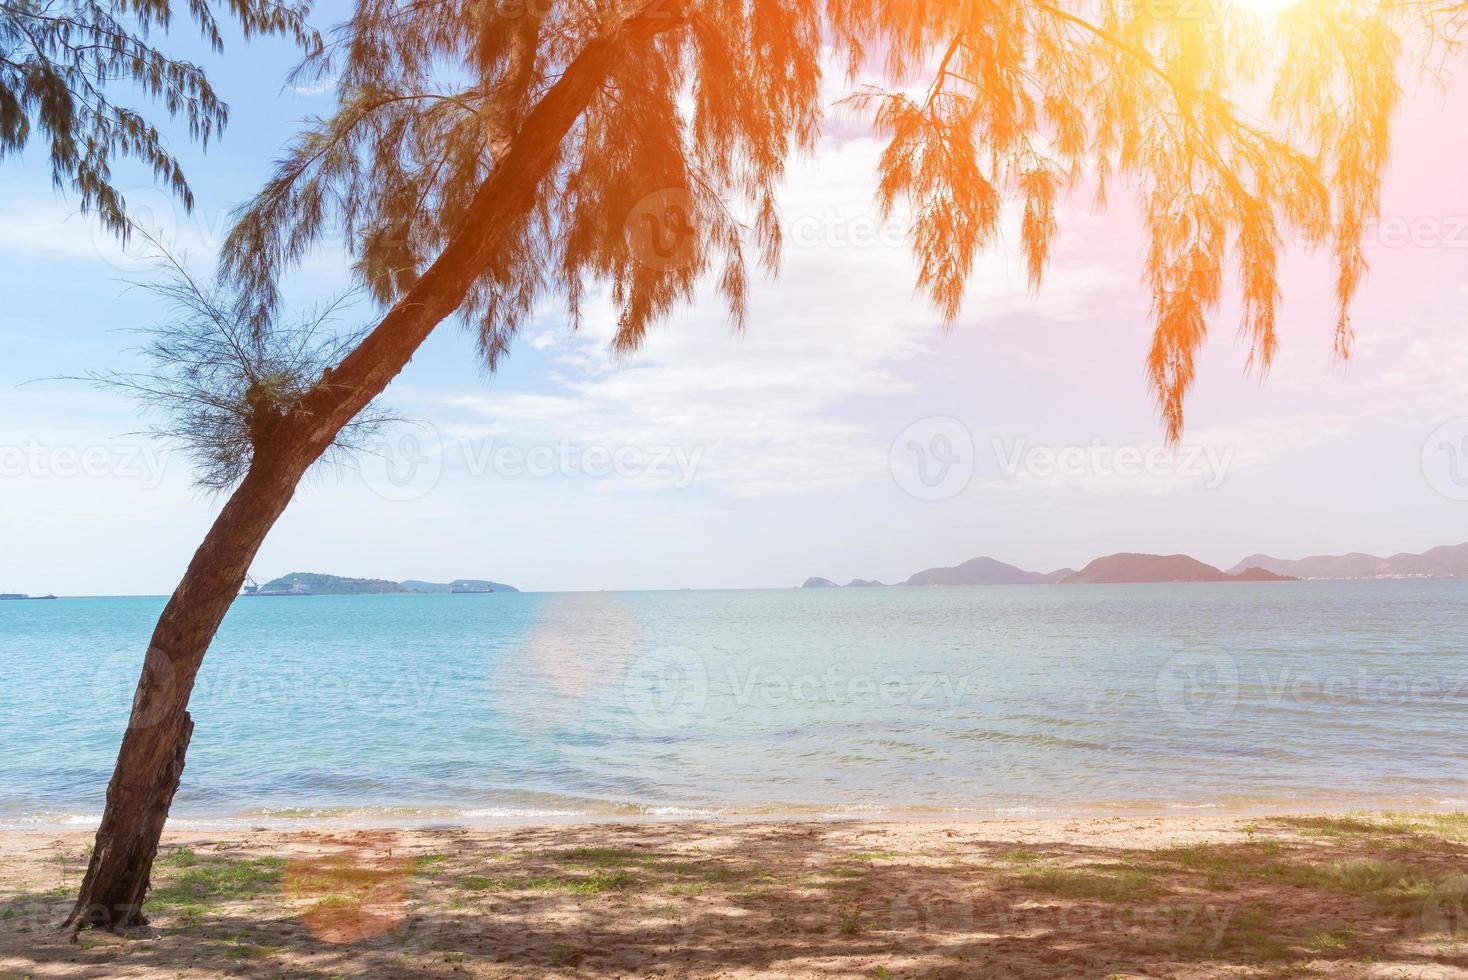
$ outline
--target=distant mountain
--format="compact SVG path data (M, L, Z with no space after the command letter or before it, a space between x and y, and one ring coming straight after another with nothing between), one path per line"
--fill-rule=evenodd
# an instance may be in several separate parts
M884 583L874 580L867 580L857 578L848 583L846 587L884 587Z
M1387 558L1361 553L1352 553L1336 556L1313 556L1297 560L1278 559L1267 555L1252 555L1235 566L1234 572L1250 566L1305 579L1355 579L1441 577L1468 577L1468 543L1459 545L1439 546L1421 554L1401 553Z
M305 592L316 595L348 595L426 593L448 593L454 590L472 592L514 592L518 590L508 585L481 580L456 579L451 583L440 584L411 580L400 582L379 579L346 577L320 573L295 572L280 577L260 585L260 592Z
M420 593L449 593L456 590L462 592L519 592L517 588L506 584L487 580L456 579L448 583L436 583L417 580L405 580L400 584L408 591Z
M1179 554L1166 556L1132 553L1121 553L1096 559L1080 571L1064 579L1061 584L1100 584L1190 582L1255 581L1282 581L1288 578L1262 569L1251 567L1236 575L1229 574L1188 556Z
M288 591L294 589L304 589L315 595L346 595L402 593L411 591L399 583L378 579L345 577L319 573L306 573L296 572L279 577L261 585L261 591Z
M1229 572L1231 578L1240 581L1259 581L1263 582L1282 581L1298 581L1297 577L1278 574L1259 567L1250 566L1239 572Z
M931 568L917 573L910 577L905 584L911 586L948 586L971 585L1038 584L1056 581L1055 576L1062 573L1045 574L1027 571L988 557L978 557L956 566Z
M1078 572L1067 568L1048 573L1031 572L986 556L968 560L958 565L930 568L916 573L902 584L910 586L979 586L990 585L1255 581L1264 582L1303 579L1334 579L1468 577L1468 543L1437 547L1421 554L1404 553L1385 558L1359 553L1336 556L1318 556L1297 560L1284 560L1261 554L1248 556L1226 572L1185 555L1159 555L1123 553L1097 558ZM803 588L837 588L837 582L823 578L810 578ZM855 578L847 587L877 586L882 583Z

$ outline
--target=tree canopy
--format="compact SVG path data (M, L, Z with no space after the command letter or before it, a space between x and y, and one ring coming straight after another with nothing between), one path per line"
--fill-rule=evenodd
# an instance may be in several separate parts
M822 67L844 57L854 107L865 110L888 141L877 181L882 208L911 207L920 285L950 323L959 315L966 279L981 252L998 238L1007 208L1016 213L1032 284L1041 284L1057 230L1057 199L1084 182L1104 205L1121 184L1136 198L1150 241L1142 274L1151 291L1154 336L1146 367L1169 441L1179 438L1195 357L1233 275L1252 367L1267 371L1277 347L1278 265L1286 239L1329 248L1337 268L1336 350L1344 357L1352 344L1349 305L1366 269L1362 240L1377 211L1403 32L1392 7L1344 0L1302 0L1273 17L1225 0L1065 5L1037 0L953 0L937 4L841 0L600 0L507 0L483 5L362 0L349 24L301 70L339 79L336 113L310 122L259 196L243 209L224 253L223 271L267 312L277 301L277 278L330 228L344 231L362 283L385 304L401 296L460 225L474 191L495 165L517 123L587 41L638 13L669 19L648 55L623 62L566 139L527 219L483 270L465 307L491 366L539 300L557 295L576 322L588 283L605 282L621 314L615 348L627 351L710 274L738 325L744 322L748 241L768 269L778 264L781 231L774 193L790 153L811 148L820 128ZM692 240L676 262L648 262L629 242L629 218L670 191ZM883 86L854 86L861 71L880 71Z
M150 168L156 180L191 208L193 200L185 175L153 118L120 102L118 92L142 95L187 125L189 136L205 146L224 129L229 110L200 66L171 56L149 41L151 33L170 29L175 12L171 0L0 0L0 158L21 152L38 129L47 143L53 184L75 190L83 209L95 211L104 226L125 237L129 230L124 199L113 181L112 166L116 158L134 158ZM306 24L306 5L285 0L227 0L227 10L247 38L259 34L285 34L310 51L320 46L318 35ZM222 51L224 39L219 18L208 0L188 0L188 15L209 47Z

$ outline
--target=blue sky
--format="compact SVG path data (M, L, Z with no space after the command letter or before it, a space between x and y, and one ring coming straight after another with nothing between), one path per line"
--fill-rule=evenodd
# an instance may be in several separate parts
M445 323L389 391L384 402L417 422L389 433L381 453L354 470L321 472L303 489L262 550L254 572L261 579L297 569L394 578L490 577L532 589L748 587L794 585L810 575L898 580L921 568L985 554L1043 571L1119 550L1182 552L1225 566L1256 550L1288 557L1353 549L1388 553L1468 540L1468 508L1448 467L1468 463L1468 336L1468 190L1448 162L1468 158L1462 98L1412 81L1368 282L1355 311L1360 345L1349 367L1331 362L1328 270L1319 258L1292 250L1287 266L1282 353L1267 384L1241 374L1246 351L1225 308L1201 364L1182 452L1166 455L1141 367L1148 339L1147 300L1138 284L1142 247L1129 202L1118 193L1109 214L1096 215L1081 194L1066 203L1053 272L1041 294L1031 295L1013 248L983 256L961 319L949 332L912 288L914 271L898 226L880 224L871 201L878 143L851 121L831 126L816 155L794 167L783 200L788 248L780 277L756 283L748 332L732 334L716 301L702 300L659 327L639 354L617 361L607 353L611 317L595 302L581 334L569 334L559 308L548 304L495 377L487 376L464 329ZM150 274L140 256L125 254L50 184L42 145L0 165L0 590L81 594L168 592L221 502L191 488L186 462L134 434L144 424L126 399L73 382L32 380L132 365L133 329L158 319L156 300L125 282ZM142 219L206 270L233 208L252 193L303 116L328 110L330 96L280 88L295 54L281 42L231 43L226 58L203 56L181 33L169 46L203 59L232 108L231 126L206 155L176 138L199 208L186 216L139 173L123 178ZM292 285L296 302L327 296L347 285L345 256L330 248L312 258Z

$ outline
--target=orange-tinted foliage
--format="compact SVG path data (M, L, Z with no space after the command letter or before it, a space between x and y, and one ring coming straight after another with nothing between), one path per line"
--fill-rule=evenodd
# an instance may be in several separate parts
M1031 0L658 0L647 9L678 20L648 51L626 58L564 146L528 220L485 271L465 308L492 366L522 321L549 295L564 298L576 319L587 284L606 283L621 315L614 346L627 351L711 274L738 324L745 316L747 242L770 269L777 264L781 239L774 195L790 153L810 148L819 129L822 57L834 44L855 71L878 66L889 83L851 95L889 141L875 183L882 208L911 207L920 283L947 319L956 318L972 266L1014 213L1033 286L1039 288L1057 231L1057 199L1087 178L1103 203L1119 181L1136 198L1150 238L1143 275L1151 290L1154 337L1146 365L1169 441L1178 439L1196 354L1234 271L1254 367L1266 371L1277 346L1278 262L1286 238L1329 247L1338 263L1338 351L1350 350L1349 302L1365 270L1361 238L1376 214L1400 41L1385 8L1339 0L1304 0L1274 21L1217 0L1050 2ZM362 0L336 45L306 67L339 78L340 108L302 134L266 189L243 213L226 249L225 272L270 307L278 275L333 226L342 228L363 282L385 303L401 295L459 226L467 203L528 109L582 46L644 8L641 3L510 0L478 4ZM730 213L741 205L752 213L752 237Z

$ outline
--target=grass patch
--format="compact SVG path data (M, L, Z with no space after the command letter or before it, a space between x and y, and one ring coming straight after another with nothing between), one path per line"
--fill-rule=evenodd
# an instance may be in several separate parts
M1233 914L1220 937L1216 951L1230 953L1257 962L1279 961L1291 955L1290 946L1270 929L1270 912L1260 908L1248 908Z
M1318 816L1283 818L1278 822L1306 836L1340 840L1355 840L1400 848L1420 849L1430 846L1430 840L1468 841L1468 812L1412 813L1391 811L1377 814L1354 814L1340 817Z
M900 859L906 855L899 852L891 851L876 851L874 852L863 852L850 855L853 860L870 862L875 861L887 861Z
M414 871L423 871L443 864L448 861L448 856L440 853L430 853L416 856L412 860L411 865Z
M624 870L609 872L599 870L586 877L562 878L551 879L554 890L562 890L584 895L594 895L614 891L624 891L633 887L637 882L636 876Z
M552 852L548 855L554 860L564 863L591 866L601 868L618 868L630 864L640 863L644 859L644 855L635 851L606 847L584 847Z
M588 875L554 875L525 878L473 875L462 876L454 881L457 887L470 891L484 892L525 891L537 891L592 895L631 889L638 884L638 877L625 870L610 871L599 869Z
M1336 951L1348 947L1355 937L1355 933L1350 930L1341 929L1317 933L1306 940L1306 947L1319 952Z
M261 857L233 861L225 860L201 862L185 868L182 874L165 885L153 889L148 898L148 904L161 909L176 909L187 906L200 907L215 904L222 900L251 896L272 888L280 881L285 862L277 857Z
M1235 869L1239 866L1240 858L1237 851L1231 851L1208 844L1195 844L1162 849L1156 852L1156 858L1161 861L1179 865L1186 870L1210 872L1224 872Z
M200 860L196 852L192 849L185 846L170 851L160 856L157 860L157 866L165 868L190 868L198 865Z
M1133 870L1093 872L1061 868L1047 868L1028 872L1021 879L1026 887L1060 897L1118 902L1133 901L1156 896L1159 890L1146 873Z
M1023 847L1001 849L995 856L996 860L1012 864L1028 865L1038 863L1043 855L1038 851Z
M1361 858L1336 862L1316 868L1315 876L1322 887L1352 895L1374 895L1403 887L1419 880L1421 876L1414 868L1397 862L1368 858Z
M457 887L471 891L494 891L505 890L514 886L513 880L507 878L476 875L466 875L458 878L455 883Z

